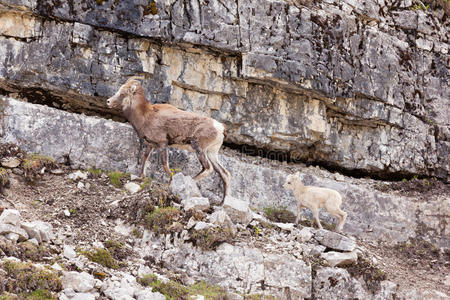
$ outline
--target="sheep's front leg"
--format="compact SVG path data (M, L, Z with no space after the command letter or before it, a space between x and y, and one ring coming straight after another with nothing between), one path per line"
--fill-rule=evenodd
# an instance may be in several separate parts
M142 165L140 175L141 179L142 178L146 177L146 171L148 159L149 157L152 153L154 149L154 148L149 145L147 145L146 144L144 153L142 157Z

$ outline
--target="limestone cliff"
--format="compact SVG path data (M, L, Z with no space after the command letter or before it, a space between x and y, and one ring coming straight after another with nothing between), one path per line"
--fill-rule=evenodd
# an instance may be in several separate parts
M448 181L450 133L448 73L449 55L446 2L428 9L411 1L375 0L361 2L352 0L302 1L269 0L247 1L194 0L138 1L74 1L0 0L0 86L2 93L69 110L111 116L115 113L108 110L104 102L129 75L144 74L149 99L154 102L169 102L181 108L202 112L226 123L228 131L227 142L236 145L248 145L267 150L292 161L307 161L360 174L368 174L387 177L419 176L435 176Z

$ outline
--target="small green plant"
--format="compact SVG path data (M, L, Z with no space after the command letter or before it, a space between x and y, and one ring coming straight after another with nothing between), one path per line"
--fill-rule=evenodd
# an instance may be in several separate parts
M208 250L214 249L221 244L225 242L230 242L234 239L234 235L230 228L224 227L212 227L204 229L195 231L191 234L191 238L195 243L195 245L203 249Z
M58 299L57 295L56 295L51 292L47 290L42 289L38 289L30 293L26 293L22 295L20 295L22 300L22 298L26 300L56 300Z
M150 189L152 185L152 179L148 177L145 177L142 181L140 185L141 190L144 190L148 188Z
M423 181L426 186L430 186L430 181L426 180L428 179L423 179Z
M181 169L178 168L176 169L171 168L170 171L169 178L170 176L170 181L171 181L174 175L182 171L181 170Z
M374 294L380 289L381 285L380 282L386 280L387 276L384 271L375 266L367 259L360 257L358 257L357 263L350 265L346 267L348 271L352 276L357 277L363 276L362 277L366 283L366 284L370 291Z
M219 286L215 286L202 281L186 287L181 284L174 281L162 282L158 279L156 275L152 274L149 274L142 277L137 280L141 285L152 288L152 290L159 292L166 296L166 299L186 299L190 296L195 295L201 295L208 299L228 299L226 290Z
M69 211L71 215L75 215L77 212L77 210L73 208L70 208Z
M5 187L8 187L9 183L9 172L7 169L1 168L0 169L0 195L2 195Z
M155 209L150 213L145 216L144 223L145 227L159 234L166 233L169 231L170 224L171 226L174 221L178 220L181 215L180 209L173 207L159 207Z
M112 171L114 172L109 172L108 174L110 181L111 184L117 188L121 188L123 186L122 179L123 179L130 176L129 175L125 173L118 171Z
M92 167L87 170L87 171L91 176L96 178L100 176L101 175L103 171L100 169L92 168Z
M134 228L132 232L135 237L138 238L142 238L143 234L141 231L136 228Z
M82 252L87 258L94 262L98 263L103 266L110 268L115 269L119 268L119 263L115 260L111 254L111 252L107 249L96 248L95 250Z
M15 286L14 290L5 290L9 292L20 292L35 291L40 289L58 292L62 289L62 285L58 275L54 272L47 269L35 267L32 263L14 262L15 261L6 260L0 265L6 272L7 281L4 286L13 288Z
M296 217L293 212L292 212L288 210L284 207L278 208L272 208L268 207L270 208L264 208L264 211L268 219L274 222L287 223L294 223L296 218Z
M44 168L51 169L57 167L56 162L50 157L38 154L28 154L23 160L22 165L25 173L25 177L28 181L32 183L39 179L40 179L40 173Z

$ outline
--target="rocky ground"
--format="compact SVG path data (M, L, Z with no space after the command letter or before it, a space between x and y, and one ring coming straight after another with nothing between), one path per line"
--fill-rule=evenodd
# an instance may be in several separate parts
M213 299L247 299L297 297L323 299L346 296L362 299L377 297L382 299L409 298L413 295L430 299L448 299L450 257L448 253L425 241L413 240L393 246L367 242L302 225L295 226L291 223L293 216L291 212L270 210L254 212L240 206L239 200L226 200L224 210L210 206L206 198L202 198L191 179L179 173L174 176L171 185L149 180L141 180L119 172L105 172L95 169L76 171L42 156L29 156L13 146L3 149L2 163L11 167L9 157L16 157L20 163L16 168L4 168L3 193L0 203L0 279L0 299L31 298L39 294L44 299L164 299L164 294L167 298L182 299L199 295ZM409 181L388 186L398 192L415 192L408 189ZM27 270L42 275L37 279L27 274ZM240 261L227 262L230 253ZM240 270L239 263L250 268L246 271ZM339 296L335 295L334 287L339 288ZM447 187L438 183L430 183L443 188ZM309 225L308 220L303 220L302 224ZM226 277L237 275L236 280Z

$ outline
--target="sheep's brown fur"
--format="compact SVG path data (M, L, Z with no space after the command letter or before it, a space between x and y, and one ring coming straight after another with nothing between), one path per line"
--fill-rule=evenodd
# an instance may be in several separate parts
M341 210L340 206L342 202L342 197L337 191L327 188L311 186L304 186L297 173L288 176L284 185L284 188L292 190L297 200L298 214L297 213L296 224L299 220L302 207L308 208L311 210L315 221L320 229L323 229L319 219L319 208L325 208L329 213L337 218L339 221L335 231L341 232L347 217L347 213Z
M112 108L120 109L136 131L139 137L149 145L144 152L141 173L141 177L146 177L146 164L149 156L155 148L159 149L162 157L164 170L170 175L170 169L168 163L168 146L174 147L195 152L202 166L202 171L193 178L198 181L211 173L213 168L219 174L223 182L224 188L223 201L229 192L230 174L218 160L218 153L224 138L224 125L214 119L191 112L181 110L169 104L151 104L146 98L139 77L131 77L125 84L121 86L117 93L107 100L107 105Z

